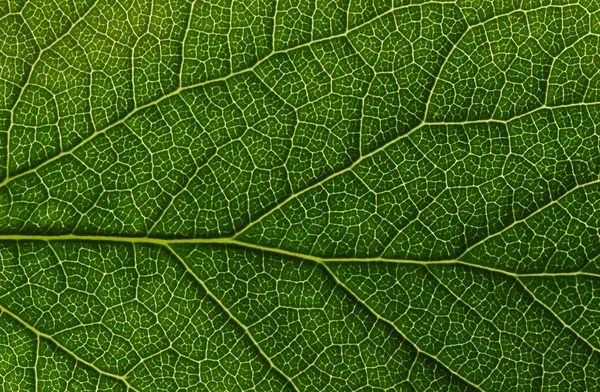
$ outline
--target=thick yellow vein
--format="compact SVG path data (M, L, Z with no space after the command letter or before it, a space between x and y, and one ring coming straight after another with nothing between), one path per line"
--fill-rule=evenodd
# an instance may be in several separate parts
M514 277L544 277L577 276L600 277L600 274L581 270L562 272L529 272L523 273L504 270L485 265L452 258L440 260L401 259L381 257L322 257L276 248L259 245L230 238L169 239L148 237L132 237L101 235L79 235L75 234L53 235L0 234L0 241L35 241L52 242L56 241L85 242L97 242L131 244L144 244L165 246L169 247L180 244L191 244L208 246L212 245L219 246L231 246L259 251L299 259L309 260L321 264L344 263L385 263L430 266L435 265L460 265L488 271Z

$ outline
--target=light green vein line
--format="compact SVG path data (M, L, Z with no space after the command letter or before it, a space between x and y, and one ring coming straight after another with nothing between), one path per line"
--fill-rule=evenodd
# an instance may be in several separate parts
M516 280L532 298L536 302L544 308L551 314L562 324L564 328L570 331L581 340L595 352L600 352L600 350L592 345L589 341L579 334L576 330L572 328L572 326L566 323L560 316L555 313L553 309L540 300L535 295L519 277L515 277Z
M472 387L479 391L484 391L479 385L475 384L457 373L451 369L445 364L435 355L426 352L422 350L397 327L394 322L382 316L372 308L357 295L340 280L337 277L325 263L321 263L330 276L334 279L338 286L348 293L353 299L362 305L373 315L379 320L393 328L404 340L412 345L418 353L430 358L441 365L448 371L455 376Z
M292 200L305 193L322 185L328 181L344 173L352 171L356 166L379 152L384 150L395 143L404 138L406 138L418 130L427 125L427 124L423 122L406 133L388 142L368 153L360 156L361 157L345 168L332 173L324 178L308 186L297 192L292 194L262 215L239 230L236 233L232 238L236 238L241 235L247 230L257 224L265 218L269 216L276 211L281 209L286 204Z
M278 374L288 381L295 391L300 392L293 382L292 378L288 377L271 359L264 351L246 326L226 307L220 301L209 289L206 285L203 280L201 280L189 266L180 256L179 254L172 249L172 247L167 244L162 245L175 257L176 257L186 270L202 287L206 292L209 297L219 305L232 321L233 321L242 329L252 342L261 355Z
M424 119L428 118L430 113L429 109L430 107L431 99L444 70L445 66L460 43L469 32L475 28L482 26L491 21L496 20L502 17L519 13L526 14L529 12L541 9L550 8L552 5L542 5L542 6L535 8L525 10L521 9L517 9L491 17L490 18L475 24L468 26L453 45L447 56L445 56L444 60L439 69L438 75L435 79L426 102L425 107L426 107L425 112ZM462 13L462 8L460 8L460 9Z
M197 0L193 0L190 6L189 13L186 22L186 26L184 30L181 49L181 59L179 71L179 82L178 87L181 88L183 87L183 70L185 62L185 50L190 29L191 21L194 14L194 10L196 6Z
M590 36L599 36L591 32L592 29L590 24L592 19L590 14L588 12L588 33L584 34L580 37L564 47L557 55L553 57L549 69L548 75L545 81L546 82L545 89L543 104L546 105L548 104L548 93L550 90L550 80L553 74L554 69L556 61L567 51L572 48L580 42L586 38Z
M43 338L50 341L77 361L93 369L100 374L121 381L129 388L137 392L141 392L129 384L125 377L102 370L94 364L85 360L66 347L52 336L40 331L26 322L19 316L6 308L2 305L0 305L0 311L7 314L31 331L38 337L38 345L41 338ZM37 386L37 379L36 384Z
M37 392L38 390L39 379L38 368L39 355L41 342L40 334L36 335L36 350L34 366L34 392Z
M458 301L472 311L482 320L486 321L500 334L504 333L515 338L519 340L524 344L528 346L531 350L536 352L542 356L545 354L534 346L529 343L522 337L513 332L508 331L506 328L502 330L494 323L494 320L484 316L477 308L477 307L470 304L464 300L452 289L445 283L433 272L429 266L424 266L425 270L426 270L428 275L432 277L436 282L447 290L453 296L456 301ZM482 383L492 374L490 373Z
M598 266L598 262L600 262L600 252L594 257L590 258L587 262L581 269L582 273L587 275L594 276L599 276L600 278L600 274L594 273L589 271L589 269L593 269L593 268Z
M579 184L572 188L555 199L549 202L540 208L533 212L513 222L495 233L472 244L462 253L455 258L460 259L466 255L470 251L478 245L490 239L501 235L505 232L509 230L519 224L526 221L529 218L538 214L556 204L560 202L564 198L573 192L579 189L594 185L600 183L600 178L586 183Z
M600 105L600 101L598 102L585 102L554 105L541 105L528 111L519 114L506 119L495 119L495 118L476 120L454 121L425 121L425 124L431 126L443 126L466 125L489 124L509 124L521 118L532 115L539 111L548 110L552 111L558 109L580 107L596 106Z
M430 276L439 284L446 289L454 298L458 302L459 302L470 310L474 312L480 319L486 321L500 334L503 332L490 320L482 315L479 311L469 304L463 300L452 290L448 287L426 266L425 265L425 269ZM506 331L505 332L509 335L521 340L521 341L529 346L522 337ZM485 377L481 383L482 384L491 377L493 372L489 372ZM498 364L502 359L503 358L498 358ZM536 349L530 346L534 350Z

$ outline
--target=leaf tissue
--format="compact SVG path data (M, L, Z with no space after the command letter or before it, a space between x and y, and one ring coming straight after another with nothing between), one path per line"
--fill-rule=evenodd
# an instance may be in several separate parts
M595 0L0 0L0 391L600 391L600 2Z

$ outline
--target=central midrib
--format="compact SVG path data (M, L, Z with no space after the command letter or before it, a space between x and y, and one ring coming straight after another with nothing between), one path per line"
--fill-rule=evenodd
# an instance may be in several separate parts
M464 261L457 258L453 258L434 260L402 259L379 257L323 257L300 253L278 248L264 246L235 239L230 237L222 238L169 239L154 237L130 237L103 235L79 235L75 234L53 235L26 235L20 234L12 235L0 235L0 241L39 241L48 242L61 241L84 242L90 241L129 244L143 244L165 246L169 247L186 244L231 246L270 253L307 260L322 264L333 263L391 263L421 265L425 266L432 265L462 265L467 266L514 277L572 276L576 275L599 276L598 274L577 271L550 273L546 272L532 273L518 273Z

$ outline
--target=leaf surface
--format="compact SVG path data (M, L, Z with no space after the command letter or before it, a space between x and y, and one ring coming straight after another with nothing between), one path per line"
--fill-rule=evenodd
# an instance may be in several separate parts
M600 388L600 11L598 1L400 1L382 0L238 1L130 0L126 1L0 0L0 389L8 391L134 391L219 390L359 391L382 390L423 391L594 390Z

